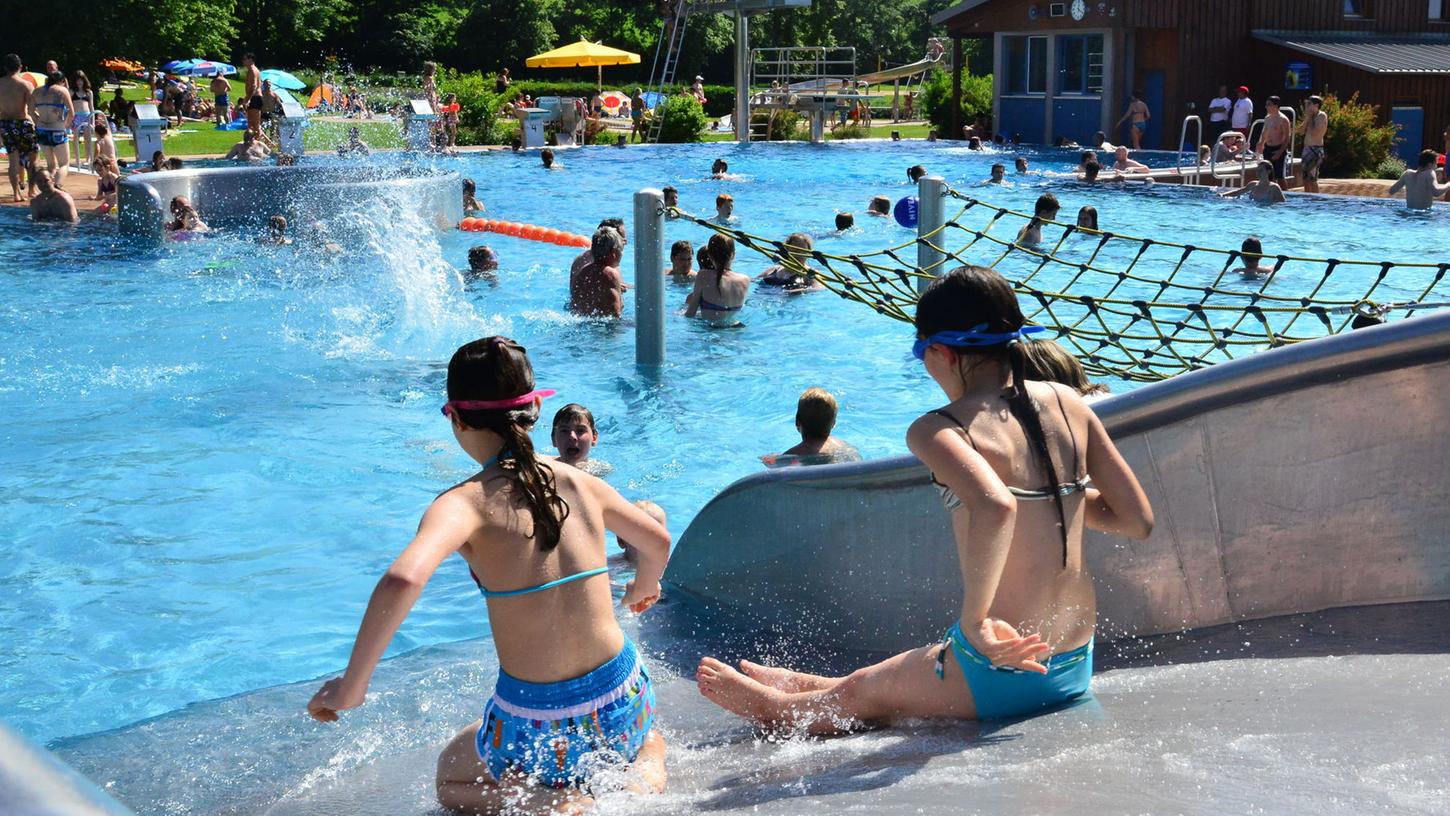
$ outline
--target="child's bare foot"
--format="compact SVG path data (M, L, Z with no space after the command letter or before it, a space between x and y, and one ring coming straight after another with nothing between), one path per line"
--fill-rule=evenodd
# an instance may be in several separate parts
M803 673L784 668L768 666L745 660L739 662L740 672L766 686L788 693L823 690L830 687L832 681L828 678Z
M704 657L697 668L697 683L701 693L713 702L731 712L746 718L767 724L772 724L781 721L788 708L784 693L764 685L720 661L710 657Z

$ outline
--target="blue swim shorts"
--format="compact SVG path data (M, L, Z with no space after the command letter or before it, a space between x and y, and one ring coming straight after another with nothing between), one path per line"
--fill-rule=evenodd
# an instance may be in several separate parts
M1071 651L1054 655L1047 662L1048 673L1044 675L1008 667L995 666L967 642L958 620L946 634L938 664L939 675L944 665L945 649L950 647L959 664L975 703L979 720L1012 718L1035 714L1078 698L1088 691L1092 672L1092 642Z
M634 644L628 638L618 656L579 678L546 684L524 682L501 672L494 695L486 706L476 740L478 754L496 781L509 772L522 772L541 784L557 788L587 785L591 777L604 768L630 763L637 757L651 728L654 716L654 694L649 675Z
M65 145L68 141L69 135L66 130L54 130L38 128L36 132L36 143L42 146L57 147Z

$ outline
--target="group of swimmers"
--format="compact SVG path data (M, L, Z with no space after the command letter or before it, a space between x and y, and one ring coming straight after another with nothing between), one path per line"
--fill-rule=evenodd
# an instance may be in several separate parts
M886 725L907 718L987 719L1031 716L1085 695L1091 680L1095 593L1082 553L1085 528L1141 540L1151 532L1154 514L1140 485L1078 389L1028 377L1028 347L1036 328L1026 325L1010 284L992 269L961 266L932 283L917 301L913 351L948 403L919 417L906 433L907 446L929 468L953 524L963 583L961 608L942 638L920 633L929 644L837 678L742 660L733 664L702 655L695 675L705 698L766 728L823 735ZM368 604L346 672L324 683L306 706L313 717L328 723L364 702L372 672L435 570L455 552L464 559L485 601L500 667L497 684L479 719L457 732L439 757L435 790L442 806L465 812L579 808L607 778L628 790L648 794L665 788L665 743L654 723L659 714L652 673L615 619L604 531L614 531L635 563L619 604L640 615L657 603L672 541L657 512L633 503L586 470L537 455L529 434L552 390L540 387L524 347L495 335L459 347L448 364L444 417L462 450L479 465L478 473L439 494L424 514L416 534L378 583ZM587 453L594 429L565 419L562 451ZM803 397L797 425L814 421Z

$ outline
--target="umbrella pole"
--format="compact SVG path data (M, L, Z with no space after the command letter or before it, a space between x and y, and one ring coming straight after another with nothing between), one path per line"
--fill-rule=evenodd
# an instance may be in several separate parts
M597 67L597 91L602 94L602 65L599 66L595 66Z

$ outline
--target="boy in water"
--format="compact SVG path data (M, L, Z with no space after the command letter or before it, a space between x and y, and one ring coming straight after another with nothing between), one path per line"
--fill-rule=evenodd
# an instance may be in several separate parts
M1031 221L1020 230L1015 242L1020 245L1035 245L1041 242L1041 230L1044 222L1055 220L1060 209L1060 205L1053 193L1044 193L1038 199L1035 205L1034 216Z
M1259 265L1264 251L1259 237L1250 236L1241 243L1240 257L1244 265L1234 271L1246 278L1264 278L1270 274L1272 269Z
M499 260L497 252L487 245L477 245L470 248L468 255L469 269L465 277L476 279L481 279L496 283Z
M599 440L599 436L594 418L588 408L576 403L571 403L561 408L554 416L552 427L552 441L558 452L558 461L597 476L605 476L613 467L601 461L588 459L590 453Z
M279 246L292 244L292 240L286 235L288 224L287 219L281 215L274 215L269 218L268 227L268 233L263 240L264 244Z
M779 467L792 465L814 465L861 461L861 456L854 447L830 435L837 421L838 407L835 398L824 389L812 387L806 390L798 401L795 425L801 437L800 443L781 454L763 456L762 461L769 467Z
M1257 179L1244 186L1221 194L1224 199L1247 195L1252 202L1266 204L1281 203L1285 201L1285 196L1281 187L1272 179L1273 167L1271 162L1261 159L1257 165ZM1403 175L1401 181L1389 189L1392 194L1404 180ZM1431 171L1433 184L1433 168ZM1429 206L1428 199L1425 206ZM1444 189L1450 190L1450 186Z
M555 155L552 149L545 148L541 151L541 155L542 166L546 169L556 169L555 160ZM557 167L562 167L562 164Z
M993 184L1000 185L1004 182L1006 169L1004 164L998 163L992 164L990 178L982 184Z
M1420 155L1417 169L1404 172L1401 176L1388 190L1388 195L1393 195L1402 189L1405 190L1406 206L1411 209L1431 209L1435 198L1450 191L1450 184L1442 185L1437 183L1436 168L1439 155L1433 149L1425 149Z
M835 216L835 229L838 234L845 232L854 228L854 217L852 213L847 212L839 213Z
M723 224L729 224L736 220L733 215L733 197L728 194L720 194L716 200L717 214L714 220L718 223Z
M687 240L678 240L672 245L670 255L671 267L667 273L676 281L686 281L695 276L695 272L692 267L694 252L691 242Z
M1029 170L1029 165L1028 161L1025 157L1019 156L1015 158L1015 170L1017 174L1026 174Z
M868 215L880 217L890 217L891 203L888 197L879 195L874 197L868 202L867 213Z

